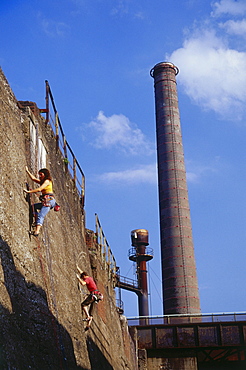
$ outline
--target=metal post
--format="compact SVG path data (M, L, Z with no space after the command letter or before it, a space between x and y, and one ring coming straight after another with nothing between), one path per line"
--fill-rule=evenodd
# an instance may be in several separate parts
M46 118L45 123L48 124L49 120L49 92L50 88L49 90L49 85L47 80L45 80L46 92L46 99L45 97L46 103Z

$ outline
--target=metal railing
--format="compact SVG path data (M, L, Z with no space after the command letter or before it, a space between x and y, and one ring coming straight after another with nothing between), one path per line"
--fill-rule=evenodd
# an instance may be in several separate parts
M124 311L124 302L122 300L118 299L116 299L116 306L119 312L119 313L123 313Z
M141 259L147 261L151 260L153 257L153 248L147 247L145 247L145 249L144 253L139 253L139 249L137 247L133 247L128 250L128 257L130 260L134 260Z
M133 287L137 289L139 288L138 281L135 280L127 277L122 276L117 274L117 278L119 282L125 285L128 285Z
M205 323L228 322L233 322L246 321L246 312L239 312L235 313L209 313L201 314L203 313L193 314L181 314L157 316L153 316L129 317L127 318L129 326L141 326L141 324L144 320L148 320L148 325L174 325L178 324L201 323Z
M97 214L95 214L95 225L96 229L97 241L102 263L105 270L108 269L108 275L109 281L112 277L114 280L116 285L116 270L117 272L116 262L115 258L108 243L103 231Z
M67 141L64 133L62 127L55 104L54 100L48 81L45 81L46 87L46 109L41 109L40 112L46 114L46 119L45 123L50 124L54 132L56 137L56 141L57 149L59 148L62 154L65 167L66 171L68 171L74 183L75 188L78 192L81 198L81 204L84 208L85 186L85 177L83 172L70 146Z

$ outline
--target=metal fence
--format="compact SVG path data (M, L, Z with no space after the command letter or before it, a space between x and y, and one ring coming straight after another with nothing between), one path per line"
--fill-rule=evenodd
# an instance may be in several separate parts
M139 286L138 281L121 275L117 274L117 277L120 283L122 283L124 285L128 285L133 287L137 289L139 288Z
M50 124L55 134L56 138L56 144L62 154L65 167L67 172L69 172L74 183L75 188L78 192L81 198L82 207L84 207L85 187L85 177L83 172L71 148L66 139L58 114L50 87L47 80L45 81L46 87L46 109L40 110L41 112L46 114L46 119L45 123Z
M145 317L147 316L135 317L131 317L127 318L129 326L140 326L144 323L148 322L148 325L174 325L178 324L199 323L205 323L228 322L233 322L246 321L246 312L239 312L237 313L219 313L197 314L188 314L155 316Z
M112 277L115 281L115 285L116 283L116 272L117 270L115 257L114 256L109 245L105 236L102 228L97 214L95 214L96 222L95 226L96 228L96 232L99 251L101 258L102 263L105 270L108 269L108 275L109 281Z

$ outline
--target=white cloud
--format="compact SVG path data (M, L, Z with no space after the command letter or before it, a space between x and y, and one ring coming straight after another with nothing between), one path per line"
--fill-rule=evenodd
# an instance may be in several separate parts
M126 185L133 184L149 183L150 184L157 184L157 164L154 164L150 165L140 166L139 168L131 169L123 171L115 172L108 172L101 175L100 176L100 181L106 183L113 183Z
M246 20L244 16L246 13L246 1L221 0L211 2L213 11L208 18L199 23L195 20L191 33L185 32L186 37L181 48L177 49L169 56L168 60L176 64L180 71L177 79L186 94L198 105L206 110L211 110L215 112L222 118L237 121L245 122L246 106L246 49L245 45L246 29ZM223 22L218 22L220 17Z
M116 148L129 154L146 154L148 155L153 153L152 144L147 140L142 132L135 124L131 123L127 117L122 114L115 114L107 118L101 110L95 120L91 121L88 126L92 130L93 136L93 140L92 145L97 148L102 149L107 149Z
M135 16L136 19L145 20L146 18L146 17L143 11L139 11L137 12L136 12L134 16Z
M117 0L115 5L113 9L111 11L111 15L125 15L129 13L129 0Z
M229 20L224 23L221 23L220 26L221 28L225 29L227 33L233 35L246 37L246 20L244 19L239 21Z
M215 31L206 29L200 32L196 32L184 41L183 47L173 52L169 59L172 62L177 65L180 70L178 78L185 91L190 97L195 102L203 108L212 110L219 114L224 118L235 119L241 119L243 113L245 109L246 95L246 52L242 52L228 48L226 42L221 38L217 37Z
M158 164L154 163L149 165L143 165L136 168L125 170L123 171L107 172L95 177L96 181L100 181L101 183L123 185L129 185L148 184L157 185L158 181L157 169L157 165ZM186 165L187 169L186 174L187 180L189 183L198 184L206 177L217 172L220 159L216 157L212 164L205 164L199 163L192 161L186 161Z
M144 20L146 19L146 15L144 11L142 10L141 1L139 5L135 3L130 0L116 0L118 1L114 1L114 6L112 9L110 14L113 16L121 17L126 16L131 19Z
M196 184L202 181L205 177L206 176L216 173L218 170L218 166L220 162L220 157L215 157L214 160L212 164L205 164L199 163L192 161L186 161L186 165L187 169L186 174L187 181L190 183Z
M220 16L224 14L229 14L234 16L238 15L242 16L245 12L246 14L246 4L245 0L238 1L230 0L222 0L219 2L215 2L211 5L214 9L212 13L213 16Z
M43 18L42 14L40 12L38 15L39 20L40 18L41 26L45 34L50 37L62 37L66 35L70 30L70 28L66 23L62 22L57 22L50 19Z

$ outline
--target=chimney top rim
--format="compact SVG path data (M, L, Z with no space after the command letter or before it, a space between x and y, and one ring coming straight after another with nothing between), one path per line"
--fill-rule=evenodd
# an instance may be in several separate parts
M150 76L154 78L154 73L157 69L172 68L175 70L175 74L176 76L179 72L178 66L177 68L173 63L169 62L160 62L156 64L150 71Z

